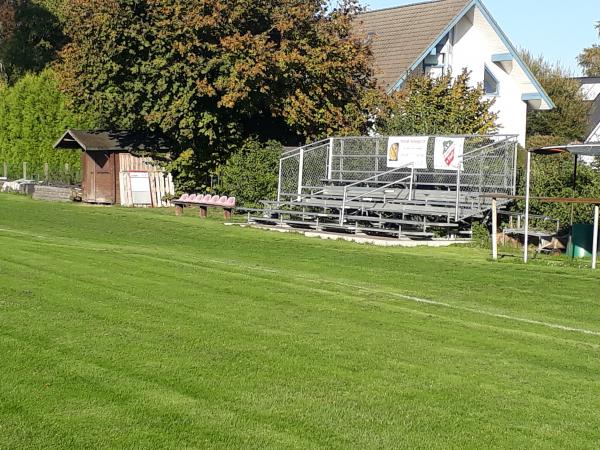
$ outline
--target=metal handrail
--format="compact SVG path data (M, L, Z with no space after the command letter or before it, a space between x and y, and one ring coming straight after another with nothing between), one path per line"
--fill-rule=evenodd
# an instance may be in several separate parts
M410 179L409 192L409 200L412 200L412 195L414 176L414 162L409 163L399 167L353 183L344 186L344 192L340 214L340 225L343 225L345 213L345 207L347 202L352 201L372 193L386 188L392 185L402 183L409 179ZM349 200L347 198L348 188L364 183L377 178L397 172L402 169L405 169L409 167L411 168L411 174L399 180L396 180L383 186L378 187L371 191L362 194Z
M329 145L330 141L330 138L326 138L328 139L324 139L310 143L305 145L290 149L286 151L282 152L281 157L284 157L291 156L296 153L300 153L298 152L303 149L306 150L310 149L310 147L318 146L322 146L326 144Z

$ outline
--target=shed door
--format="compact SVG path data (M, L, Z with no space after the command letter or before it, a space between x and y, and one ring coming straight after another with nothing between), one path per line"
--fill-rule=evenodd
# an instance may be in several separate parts
M84 188L84 201L89 202L114 204L116 199L115 194L115 163L114 165L115 154L108 152L95 151L87 153L86 163L84 168L87 181Z

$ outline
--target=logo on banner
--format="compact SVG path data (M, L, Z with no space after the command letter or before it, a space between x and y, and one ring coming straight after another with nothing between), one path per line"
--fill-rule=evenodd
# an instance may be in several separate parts
M434 158L434 168L437 170L453 170L455 171L462 170L462 160L464 148L464 138L439 137L435 139Z
M398 168L413 164L415 169L427 169L427 151L429 138L426 136L391 136L388 138L387 159L387 166L390 168Z
M455 160L456 152L456 145L453 140L443 141L443 154L445 163L448 167L452 166Z

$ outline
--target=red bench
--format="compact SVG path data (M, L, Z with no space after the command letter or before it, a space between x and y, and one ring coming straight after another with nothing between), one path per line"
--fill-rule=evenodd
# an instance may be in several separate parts
M197 194L184 194L178 199L171 202L175 205L175 210L176 216L182 215L185 207L199 207L199 216L202 218L206 218L208 214L208 208L222 208L224 212L224 217L226 220L230 219L235 208L235 197L222 196L206 194L207 195Z

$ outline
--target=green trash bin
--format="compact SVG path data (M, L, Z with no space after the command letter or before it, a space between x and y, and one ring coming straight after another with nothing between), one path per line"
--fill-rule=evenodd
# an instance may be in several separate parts
M593 225L589 224L580 224L573 224L572 237L571 241L569 244L567 250L567 255L579 258L591 257L593 245Z

